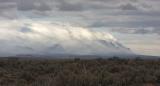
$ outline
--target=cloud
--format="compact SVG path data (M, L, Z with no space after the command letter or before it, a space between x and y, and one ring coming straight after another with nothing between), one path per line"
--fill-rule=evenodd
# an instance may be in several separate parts
M45 2L41 0L40 1L26 0L20 0L17 2L17 6L18 10L25 11L35 10L42 11L46 11L51 10L51 7Z
M157 28L160 27L160 18L159 18L157 14L157 16L155 15L156 16L147 15L143 15L139 16L135 15L119 15L103 16L103 15L97 19L91 21L93 22L89 24L91 25L87 25L90 27L94 27L98 28L103 27L119 27L134 28L144 27L143 28L153 27Z
M16 1L14 0L0 0L1 3L12 2Z
M30 54L49 54L47 55L54 54L69 54L86 55L90 55L97 54L99 55L104 54L108 55L115 54L127 54L132 52L126 48L122 45L118 43L116 39L110 34L106 32L91 31L91 30L82 27L78 27L61 23L59 21L58 23L49 21L39 21L25 20L21 20L20 24L19 21L12 21L0 22L4 24L0 26L0 43L1 41L0 49L1 47L0 54L3 55L9 55Z
M60 11L79 11L86 10L84 8L84 4L78 3L72 3L65 1L63 1L59 3L58 8Z
M0 14L0 18L5 18L12 19L17 18L17 13L16 4L14 3L0 3L0 12L1 10Z
M30 27L26 26L22 27L21 26L20 32L24 33L28 33L33 31L32 30Z
M48 10L48 11L55 10L60 9L58 10L67 11L74 11L91 10L97 10L97 8L100 9L106 9L115 10L113 9L121 10L121 9L125 10L129 10L146 9L152 8L154 9L158 9L158 3L160 3L159 1L142 0L141 1L135 0L73 0L69 1L63 0L44 0L46 1L42 0L0 0L0 3L15 3L17 4L17 8L20 10L26 11L33 10L45 11ZM112 5L113 4L115 5Z
M123 10L137 10L139 9L135 6L132 6L134 5L127 3L129 4L122 5L119 7Z
M121 27L123 28L114 28L110 29L111 31L120 33L133 34L160 34L160 29L158 28L149 27L147 28L127 28Z
M156 0L72 0L68 1L64 0L17 0L0 0L0 19L21 19L25 18L28 19L33 18L31 19L37 18L35 19L43 20L43 19L56 21L73 23L73 24L95 28L106 27L116 27L135 28L140 28L138 27L146 28L150 27L159 28L160 26L160 13L159 9L160 1Z

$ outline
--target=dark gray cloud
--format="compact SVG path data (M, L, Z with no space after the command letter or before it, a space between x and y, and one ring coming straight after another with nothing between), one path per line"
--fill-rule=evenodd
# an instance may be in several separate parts
M35 9L35 5L34 4L35 2L31 0L19 0L17 4L18 11L19 10L21 10L26 11Z
M25 27L25 26L21 28L20 31L20 32L25 33L33 32L32 31L32 29L28 27Z
M134 34L160 34L160 28L155 28L151 27L147 28L127 28L123 27L121 28L112 28L111 31L121 33Z
M156 28L154 28L153 32L159 34L160 36L160 27Z
M17 14L16 5L15 3L0 3L0 18L4 18L11 19L17 18Z
M0 0L0 3L12 2L15 2L17 0Z
M19 10L23 10L25 11L36 9L41 10L42 8L42 11L47 10L56 9L54 8L64 11L75 11L88 10L89 8L93 10L95 8L102 9L106 9L110 8L108 9L114 8L114 9L131 10L136 10L140 8L150 8L156 4L153 3L157 3L154 1L152 2L155 2L150 4L150 1L148 0L141 0L141 2L137 0L72 0L68 1L64 0L44 0L46 1L42 0L0 0L0 3L4 3L2 2L9 3L17 3L17 7ZM159 2L157 0L158 4Z
M137 7L132 5L133 4L127 3L129 4L122 5L119 7L123 10L138 10L138 8Z
M58 10L63 11L80 11L84 10L84 8L83 4L77 3L70 3L66 1L61 1L63 2L59 3L58 8Z
M70 23L79 23L76 25L82 25L86 26L99 28L100 27L116 27L137 28L141 27L145 28L150 27L159 28L160 26L160 10L159 4L160 6L160 1L156 0L68 0L18 0L0 0L0 18L3 18L14 19L22 16L26 18L49 18L47 19L53 18L53 21L56 17L56 20L66 21ZM140 29L142 30L136 30L142 33L147 33L145 29ZM157 33L160 29L156 29Z
M16 8L16 4L14 3L0 3L0 10L8 11L6 10L11 9Z
M160 27L160 20L150 21L134 21L130 20L128 21L124 21L120 22L114 21L97 21L91 24L89 27L118 27L116 26L123 27L131 27L129 28L134 27L134 28L143 27Z
M51 10L51 8L47 3L43 1L39 1L27 0L21 0L17 1L17 6L18 10L26 11L35 10L42 11L46 11Z

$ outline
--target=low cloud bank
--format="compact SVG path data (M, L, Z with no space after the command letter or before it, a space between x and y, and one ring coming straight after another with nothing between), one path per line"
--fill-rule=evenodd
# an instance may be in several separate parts
M1 21L2 25L0 27L0 43L1 41L0 50L0 54L4 56L9 55L31 54L41 54L46 55L63 54L92 55L101 55L120 54L127 54L132 52L130 50L119 43L117 41L112 35L106 32L102 32L92 31L86 28L73 26L69 24L58 23L46 21L39 21L25 20L21 20L21 22L17 21Z

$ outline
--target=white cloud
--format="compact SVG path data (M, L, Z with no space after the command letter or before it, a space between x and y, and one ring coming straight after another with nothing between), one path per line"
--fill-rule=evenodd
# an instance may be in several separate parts
M18 44L23 45L24 41L31 42L26 45L25 48L26 48L26 52L29 51L34 51L34 48L30 48L27 46L31 46L33 44L41 42L40 39L47 40L49 40L50 36L50 35L42 33L42 30L47 33L51 33L50 30L46 29L40 29L39 33L37 29L35 32L34 28L51 28L52 26L51 24L47 25L49 24L32 23L32 21L25 19L33 19L43 21L47 20L48 21L54 21L52 22L58 21L66 23L70 23L74 25L85 26L91 28L89 29L96 28L103 30L110 28L113 30L111 31L117 32L121 34L138 34L136 35L143 34L160 34L160 1L158 0L68 0L14 0L0 0L0 21L1 25L0 26L3 30L1 28L1 33L4 41L5 40L7 39L4 37L11 37L6 40L8 41L13 41L17 43ZM18 49L24 48L24 46L22 46ZM30 22L27 25L26 22ZM45 44L43 43L43 41L41 45ZM19 40L20 41L15 41L15 40ZM34 40L36 41L32 41L29 40ZM121 29L117 29L117 27L119 28ZM10 45L8 44L8 46L12 46ZM37 46L39 45L35 45L35 47ZM51 27L46 27L49 26ZM6 35L9 34L11 35ZM18 34L20 35L15 35ZM61 37L63 36L58 36Z
M3 54L9 54L7 55L14 54L12 55L21 54L52 54L56 53L65 54L80 54L84 55L89 54L103 54L107 55L116 54L125 54L130 52L130 50L129 50L117 42L117 41L113 36L108 33L104 32L99 32L91 31L82 27L79 27L73 26L69 24L58 23L46 21L39 21L25 20L21 20L20 24L19 21L6 21L0 22L4 24L0 26L0 41L1 43L0 48L1 48L0 52L3 56Z

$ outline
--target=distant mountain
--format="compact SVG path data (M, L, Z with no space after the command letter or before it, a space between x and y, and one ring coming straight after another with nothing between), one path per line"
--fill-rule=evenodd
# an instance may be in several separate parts
M77 27L70 25L65 25L60 23L32 22L33 23L27 22L27 25L26 23L14 31L18 34L11 35L7 32L6 34L10 40L3 41L4 43L0 45L0 46L4 48L4 49L0 51L1 52L6 52L6 55L10 55L8 53L12 55L28 55L26 54L33 55L42 55L47 56L66 55L75 55L79 56L80 55L85 56L83 55L103 56L120 56L133 55L134 53L129 49L124 46L117 41L110 33L97 31L93 31L86 28L81 27Z
M115 56L117 55L112 56L100 55L75 55L71 54L73 55L69 54L71 55L67 54L56 54L52 55L54 54L50 55L33 55L27 54L29 55L25 54L27 55L22 55L10 56L6 58L15 58L19 59L17 58L22 59L73 59L77 58L82 59L104 59L115 58L126 59L130 59L145 60L160 60L160 56L155 56L141 55L130 55L132 54L128 55L123 55Z
M131 50L127 48L118 42L111 34L107 33L103 33L91 31L87 29L82 29L82 28L76 31L74 29L68 29L70 30L64 29L66 32L70 32L68 34L69 36L64 37L66 38L56 37L60 39L57 39L62 41L54 44L50 45L44 49L41 53L41 54L54 56L55 55L93 55L108 56L112 56L117 55L115 56L124 55L128 55L133 54ZM60 36L61 34L63 35L60 31L58 36ZM80 31L79 34L77 31Z

